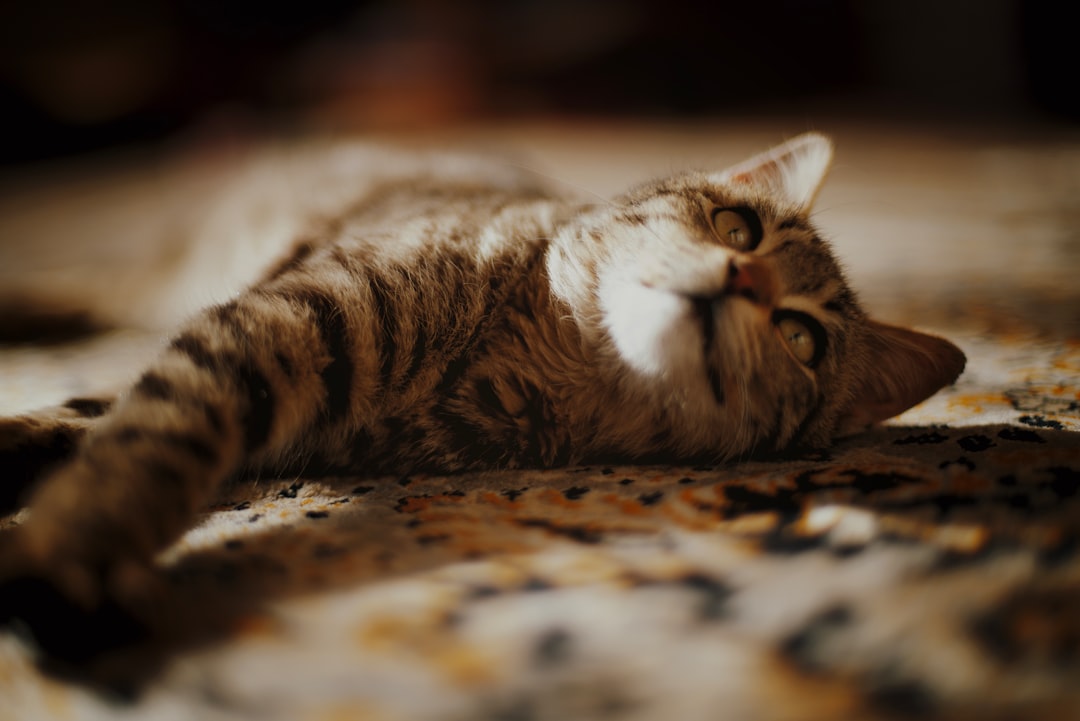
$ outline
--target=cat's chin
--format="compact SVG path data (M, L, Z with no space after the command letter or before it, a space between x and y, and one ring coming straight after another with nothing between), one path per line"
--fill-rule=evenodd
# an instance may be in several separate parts
M606 285L601 294L604 320L613 343L623 361L637 373L651 380L657 380L687 388L707 378L706 360L709 345L715 341L715 320L711 307L704 314L698 306L701 302L684 295L631 282L620 282Z

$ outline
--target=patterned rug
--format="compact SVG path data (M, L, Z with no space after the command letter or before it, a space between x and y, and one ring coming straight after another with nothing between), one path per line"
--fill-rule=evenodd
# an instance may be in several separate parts
M587 467L554 471L433 477L278 479L228 489L200 523L162 557L170 600L148 640L99 659L79 680L41 673L31 652L10 633L0 634L0 719L340 719L466 721L736 719L1080 719L1080 342L1074 289L1037 278L1075 276L1076 265L1046 259L1048 276L1036 276L1039 294L1018 297L986 275L980 291L984 312L966 289L951 300L912 293L904 284L860 284L893 321L917 319L928 331L935 323L967 352L969 366L957 384L881 428L843 441L827 453L718 467ZM161 338L121 333L70 346L0 348L0 403L5 414L123 381L160 344ZM952 204L940 216L971 215L958 226L936 225L953 238L984 238L981 207ZM1022 283L1012 233L997 243L1004 255L979 261ZM1075 227L1072 202L1061 185L1054 217L1063 229ZM908 183L910 193L938 193L895 171L885 180ZM941 174L941 188L967 199L956 175ZM837 198L857 194L863 180L840 187ZM928 157L896 151L897 163ZM957 258L968 252L961 243L948 250Z
M959 383L885 427L853 438L822 455L720 467L602 467L450 477L288 479L232 488L163 559L174 592L155 639L102 660L92 674L107 690L43 676L14 637L0 636L1 718L588 719L1080 718L1080 341L959 337L971 361Z

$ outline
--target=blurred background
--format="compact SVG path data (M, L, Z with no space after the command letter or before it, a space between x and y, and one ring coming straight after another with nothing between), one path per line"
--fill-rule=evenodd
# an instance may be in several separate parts
M91 304L96 325L161 327L217 296L208 288L226 287L233 269L253 266L228 219L249 216L263 222L308 197L303 172L274 160L327 138L359 137L411 147L451 147L491 153L567 187L608 198L634 181L688 167L719 168L804 130L817 129L836 139L837 159L815 210L871 310L893 321L1080 335L1080 55L1074 50L1074 11L1053 0L516 0L314 0L280 3L250 0L0 0L0 300L0 345L82 328ZM228 264L218 246L234 248Z
M1070 125L1080 120L1077 55L1073 43L1073 9L1053 0L779 0L695 2L691 0L309 0L290 4L250 0L6 0L0 7L0 164L10 166L181 137L414 129L519 118L612 117L671 119L827 113L859 118L909 121L945 119L1003 124L1033 122Z

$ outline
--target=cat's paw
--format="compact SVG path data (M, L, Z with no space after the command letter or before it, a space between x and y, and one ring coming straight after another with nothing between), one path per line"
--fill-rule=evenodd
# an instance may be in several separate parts
M0 621L32 648L41 663L56 670L72 671L93 661L105 654L144 641L148 635L148 628L115 599L104 598L101 603L87 607L73 600L51 579L44 575L24 574L0 581Z
M110 588L102 574L79 573L83 578L77 591L73 586L71 569L46 568L27 561L25 555L20 553L18 528L4 534L0 549L0 627L20 638L32 651L42 668L65 675L78 675L102 658L121 650L144 643L151 635L151 629L140 610L140 604ZM88 594L86 579L92 579L93 587Z

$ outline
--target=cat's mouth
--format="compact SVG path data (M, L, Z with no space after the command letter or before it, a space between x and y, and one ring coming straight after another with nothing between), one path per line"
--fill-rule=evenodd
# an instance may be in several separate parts
M724 385L719 369L712 360L717 340L717 332L716 306L719 300L715 298L697 296L689 298L695 314L701 322L703 342L703 355L707 379L714 398L719 405L724 405L725 401Z

